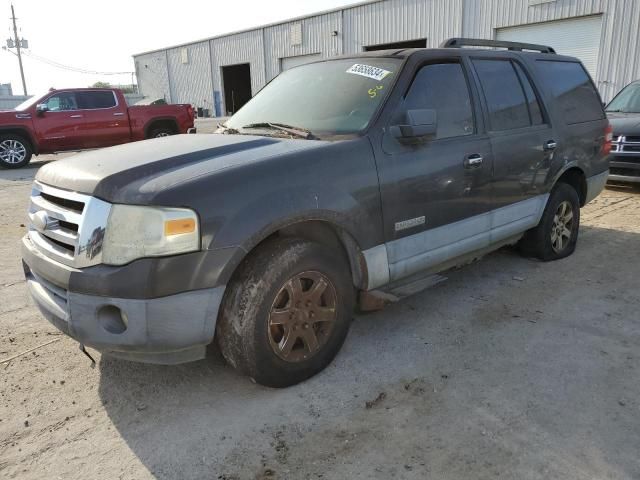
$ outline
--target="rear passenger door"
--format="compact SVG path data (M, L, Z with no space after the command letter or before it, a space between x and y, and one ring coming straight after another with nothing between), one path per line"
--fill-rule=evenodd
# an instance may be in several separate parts
M520 62L512 58L473 58L472 62L480 88L483 94L489 134L494 157L494 164L492 198L492 210L519 204L495 216L493 228L498 228L513 222L521 223L538 214L545 201L545 185L556 145L554 132L539 96L530 76Z
M130 131L126 105L119 105L115 93L109 90L97 91L76 91L77 102L83 116L82 136L83 148L99 148L124 143L130 141Z

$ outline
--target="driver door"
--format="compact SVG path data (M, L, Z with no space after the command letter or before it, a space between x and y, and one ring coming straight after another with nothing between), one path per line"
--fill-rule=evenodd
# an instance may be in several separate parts
M47 98L43 103L47 106L48 110L38 114L34 120L34 125L38 134L41 152L51 152L83 148L82 137L82 131L84 124L83 112L78 107L76 96L75 92L56 92Z
M435 136L418 143L406 143L392 135L388 127L383 138L383 153L377 158L380 181L386 245L391 282L487 245L489 241L492 168L492 154L490 141L477 122L479 108L474 99L466 69L460 59L442 63L429 63L419 68L409 89L399 107L403 111L425 109L436 110L437 132Z

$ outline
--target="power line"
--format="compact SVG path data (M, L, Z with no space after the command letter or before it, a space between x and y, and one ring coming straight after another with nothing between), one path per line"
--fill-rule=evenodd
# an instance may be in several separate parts
M61 63L35 54L27 51L23 51L24 54L29 56L29 57L57 68L78 73L96 75L129 75L135 72L128 71L114 72L110 72L98 71L75 67L67 65Z

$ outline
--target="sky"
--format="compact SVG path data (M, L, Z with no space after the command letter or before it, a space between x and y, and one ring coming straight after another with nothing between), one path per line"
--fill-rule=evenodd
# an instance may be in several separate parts
M6 47L6 39L13 36L10 5L14 4L20 37L29 40L29 49L23 60L28 94L37 94L52 88L87 87L98 81L104 81L114 84L131 84L131 74L109 75L80 73L53 66L48 61L78 69L101 72L130 72L134 70L132 55L138 53L218 35L360 2L360 0L235 0L231 2L216 0L185 0L181 2L136 0L111 0L105 3L88 0L0 0L0 43ZM11 83L15 94L22 95L22 89L17 56L4 50L0 50L0 83Z

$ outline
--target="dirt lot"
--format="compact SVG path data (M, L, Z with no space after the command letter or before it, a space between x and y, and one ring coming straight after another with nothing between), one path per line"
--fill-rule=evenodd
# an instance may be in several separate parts
M640 193L624 190L608 190L585 209L579 245L575 256L549 265L524 259L507 248L450 275L446 282L377 313L357 317L342 353L326 371L304 384L284 390L266 389L238 376L215 355L205 361L177 367L148 366L100 358L94 370L73 341L60 335L40 316L27 297L20 264L19 239L23 235L28 193L38 162L31 169L0 174L0 361L37 346L41 347L0 365L0 477L28 479L252 479L257 478L398 479L640 479Z

